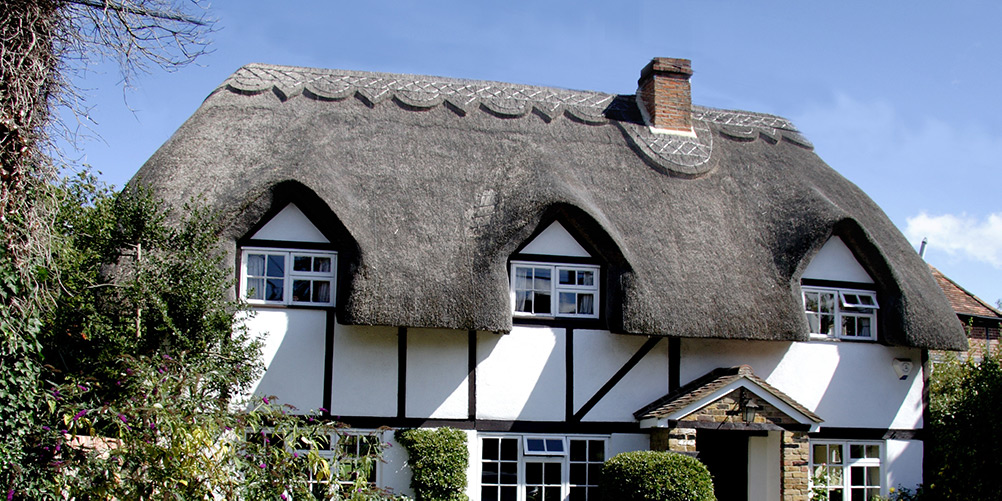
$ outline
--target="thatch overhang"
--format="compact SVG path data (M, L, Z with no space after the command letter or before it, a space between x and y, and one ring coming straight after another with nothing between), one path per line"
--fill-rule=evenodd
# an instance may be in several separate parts
M807 263L833 233L840 236L874 277L880 297L880 337L887 344L961 350L966 341L946 300L927 268L886 215L859 189L823 163L789 121L771 115L693 107L694 136L657 134L644 125L633 96L433 77L257 65L243 67L218 88L142 168L133 181L150 184L166 199L180 203L198 194L229 218L224 237L231 247L278 204L304 198L319 206L312 217L345 242L346 279L338 292L338 319L343 323L508 331L512 328L507 259L555 210L571 216L578 233L606 260L606 318L612 331L631 334L774 340L807 340L799 283Z

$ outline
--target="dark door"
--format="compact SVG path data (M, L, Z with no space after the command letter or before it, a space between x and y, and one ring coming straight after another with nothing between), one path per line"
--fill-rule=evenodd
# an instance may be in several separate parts
M696 445L699 460L705 464L713 477L715 495L718 501L747 501L748 483L748 434L738 431L724 431L699 429L696 436Z

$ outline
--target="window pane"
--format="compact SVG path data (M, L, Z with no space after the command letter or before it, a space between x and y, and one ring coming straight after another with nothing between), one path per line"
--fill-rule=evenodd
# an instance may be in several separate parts
M850 486L865 486L865 467L850 467Z
M551 270L548 268L534 268L534 282L533 289L537 291L545 291L547 292L551 290Z
M481 492L481 501L498 501L498 488L493 486L483 486Z
M868 486L880 486L881 482L880 467L866 467L866 482Z
M526 438L526 450L529 452L545 452L544 444L544 440L537 438Z
M818 333L830 336L834 336L834 315L826 314L821 314L819 319L820 323Z
M261 254L247 254L247 275L252 276L264 276L265 262L265 255Z
M258 278L247 279L246 296L247 299L257 299L259 300L264 298L264 279Z
M563 440L557 439L546 439L546 450L549 452L564 452L564 447Z
M817 313L819 310L819 293L815 292L805 291L804 294L805 310L808 312L812 312Z
M578 285L589 286L594 286L594 271L578 271L577 274L578 281Z
M551 313L551 297L549 293L544 293L536 292L534 299L534 312L536 313L547 314Z
M489 460L498 460L499 443L499 439L486 438L482 440L482 459Z
M592 294L581 293L577 295L577 309L579 314L587 314L589 315L594 314L594 295Z
M526 484L533 485L539 485L543 483L543 463L526 463L525 470L525 478Z
M328 281L313 281L313 297L312 301L318 303L330 303L330 299L331 283Z
M871 319L866 317L858 317L857 320L857 332L860 337L871 337Z
M542 488L539 486L526 486L525 490L526 494L525 497L526 501L543 501L542 493Z
M309 301L311 297L311 282L308 280L294 280L292 290L292 301L298 302L305 301Z
M555 484L559 485L562 481L561 469L562 463L548 462L543 464L544 476L543 474L544 483L552 485Z
M842 449L842 445L836 444L828 445L830 454L828 462L834 464L842 464L842 456L843 458Z
M329 273L331 270L332 259L328 257L313 257L313 272L320 272Z
M819 293L820 301L820 312L825 313L834 313L835 301L835 294L833 293L821 292L823 293Z
M558 312L561 314L573 314L577 313L576 309L577 307L576 294L574 293L561 292L559 295L559 299Z
M532 269L524 267L516 267L515 272L515 288L523 290L530 288L530 279L532 275Z
M293 271L309 272L312 268L311 257L307 256L295 256L293 259Z
M823 444L814 444L813 447L813 462L816 464L820 464L826 462L827 454L827 446Z
M847 316L843 316L842 321L842 335L846 337L857 337L855 317Z
M586 457L586 448L587 442L582 440L570 440L570 461L584 461Z
M571 487L570 492L569 501L587 501L586 488L584 487Z
M587 468L588 472L588 476L589 484L593 485L597 484L600 477L603 464L601 463L589 463Z
M491 484L497 484L499 479L499 464L495 462L485 462L482 465L482 483Z
M576 275L574 270L560 269L559 272L559 283L563 285L575 285L576 283L575 277Z
M500 492L500 501L517 501L517 487L501 487Z
M560 495L561 487L544 487L544 501L560 501Z
M285 255L267 255L267 277L284 277L285 261Z
M850 458L855 459L864 458L864 445L858 444L850 444Z
M518 440L513 438L511 439L501 439L500 450L501 450L500 459L508 461L517 461L518 457Z
M879 458L879 445L874 444L870 444L865 446L866 447L865 452L867 458Z
M569 467L570 483L573 485L583 485L587 484L586 465L582 463L572 463Z
M268 279L266 284L265 299L271 301L284 301L284 280L280 279Z

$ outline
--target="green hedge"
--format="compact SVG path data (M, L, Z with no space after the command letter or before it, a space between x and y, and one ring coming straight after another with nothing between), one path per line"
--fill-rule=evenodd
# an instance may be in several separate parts
M678 453L648 451L637 451L619 454L605 462L600 483L604 499L621 501L715 501L711 476L704 465L695 458Z
M465 491L467 484L466 472L469 458L465 432L451 428L409 429L395 431L396 440L406 448L412 473L411 486L418 501L468 501Z

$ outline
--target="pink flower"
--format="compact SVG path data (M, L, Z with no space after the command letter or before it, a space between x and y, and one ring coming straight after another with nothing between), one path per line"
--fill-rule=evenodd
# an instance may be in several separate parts
M263 463L259 465L259 468L263 469L266 468L266 464Z

